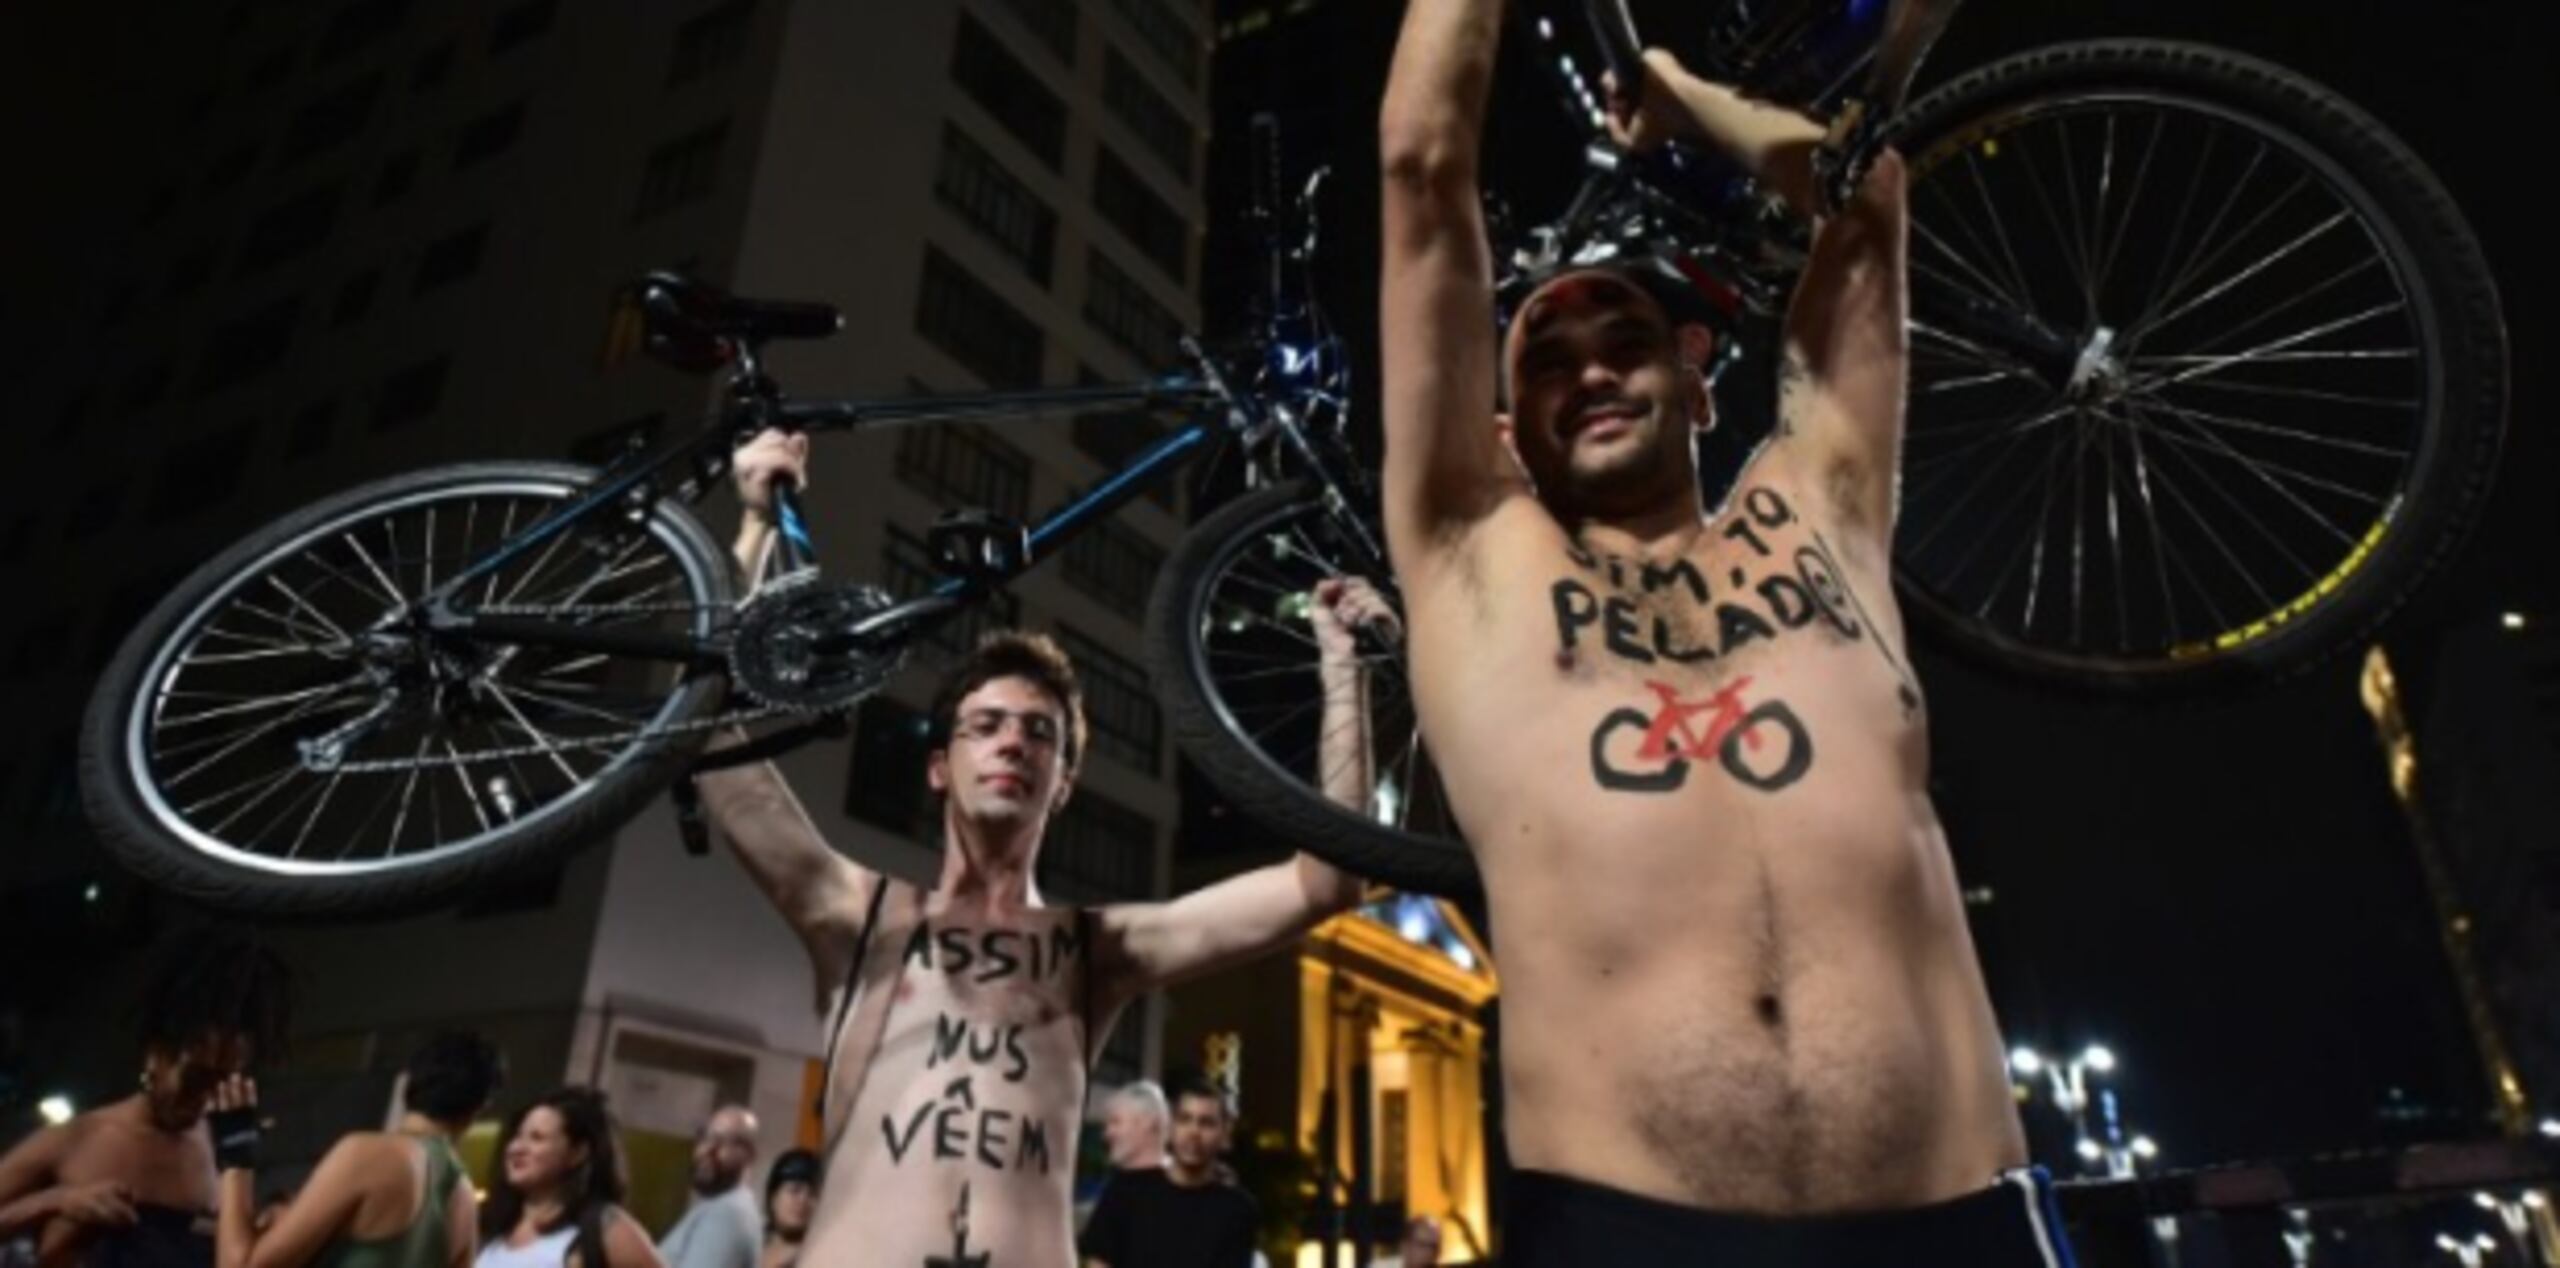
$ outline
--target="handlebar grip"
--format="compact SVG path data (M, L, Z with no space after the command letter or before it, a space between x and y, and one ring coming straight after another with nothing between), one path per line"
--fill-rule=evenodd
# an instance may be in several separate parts
M1607 68L1613 75L1622 92L1634 94L1642 81L1642 46L1626 0L1584 0L1585 12Z

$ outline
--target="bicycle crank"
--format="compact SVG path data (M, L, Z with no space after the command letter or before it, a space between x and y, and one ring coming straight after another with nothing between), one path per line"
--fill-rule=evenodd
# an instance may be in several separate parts
M733 681L761 704L798 712L815 713L846 708L880 688L900 665L902 650L879 651L847 644L843 631L894 605L887 592L872 586L819 586L812 575L771 582L741 609L731 642L730 658Z

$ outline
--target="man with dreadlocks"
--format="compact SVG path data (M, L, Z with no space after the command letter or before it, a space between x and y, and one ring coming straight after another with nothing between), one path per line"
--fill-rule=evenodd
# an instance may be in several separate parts
M159 967L145 997L138 1089L130 1095L29 1136L0 1159L0 1242L32 1233L44 1268L170 1268L211 1265L217 1187L216 1144L206 1122L209 1103L221 1081L276 1053L286 1033L290 1008L290 975L274 951L237 935L204 931L179 940Z

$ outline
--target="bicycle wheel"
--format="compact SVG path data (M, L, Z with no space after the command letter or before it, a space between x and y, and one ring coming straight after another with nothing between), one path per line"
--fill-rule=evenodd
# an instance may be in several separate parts
M719 682L674 665L420 633L400 616L413 600L582 493L592 472L558 464L459 465L399 476L338 495L268 525L198 569L144 619L114 657L89 703L79 767L87 810L110 854L147 881L221 909L269 915L355 916L429 908L498 877L538 865L620 825L673 776L705 735L679 726L713 708ZM453 597L456 607L609 627L709 633L732 599L727 560L687 511L660 501L643 523L612 517L558 534Z
M1162 702L1177 740L1212 784L1242 811L1302 847L1368 880L1416 892L1451 895L1474 891L1474 868L1422 739L1400 653L1392 648L1368 652L1375 795L1361 814L1324 797L1318 759L1323 703L1316 679L1316 645L1305 618L1313 586L1328 576L1361 574L1341 547L1339 513L1310 485L1291 482L1247 493L1196 524L1174 550L1153 591L1145 632ZM1369 576L1382 595L1394 596L1391 577Z
M2494 284L2475 240L2444 188L2381 124L2326 89L2278 67L2209 46L2109 40L2039 49L1965 75L1916 104L1892 131L1910 171L1912 277L2036 315L2081 343L2075 368L2035 367L1915 311L1896 576L1916 624L1978 660L2055 684L2107 692L2235 689L2290 676L2365 642L2464 537L2485 495L2505 425L2506 347Z

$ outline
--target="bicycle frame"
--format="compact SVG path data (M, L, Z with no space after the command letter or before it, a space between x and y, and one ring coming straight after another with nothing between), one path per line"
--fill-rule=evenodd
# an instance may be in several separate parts
M818 432L1027 416L1059 408L1183 408L1194 416L1087 491L1055 509L1026 530L1030 551L1001 567L945 577L927 592L892 606L849 634L859 639L892 638L926 627L1044 560L1083 530L1145 491L1157 479L1189 460L1224 429L1243 429L1254 423L1240 405L1220 412L1220 391L1199 380L1175 375L1145 384L930 397L792 401L773 394L749 355L733 375L731 400L719 419L701 433L607 468L601 481L582 498L522 531L437 587L424 604L428 628L439 634L709 666L726 665L726 637L600 629L567 622L476 613L457 599L466 588L535 549L617 515L636 515L670 492L697 503L727 470L731 448L769 425L789 431ZM793 566L815 566L817 558L796 499L786 491L778 500L777 515Z
M1622 153L1592 118L1583 183L1559 218L1535 232L1544 240L1537 257L1521 253L1523 267L1542 267L1573 255L1605 220L1645 219L1761 316L1775 316L1810 246L1798 225L1772 225L1766 195L1748 173L1725 156L1675 143L1641 156ZM1709 68L1757 96L1802 103L1819 112L1856 98L1858 72L1873 65L1893 19L1907 0L1781 0L1771 11L1754 16L1752 0L1731 0L1718 22L1720 47L1732 47ZM1916 271L1910 280L1915 319L1943 323L1947 332L2008 354L2060 384L2071 381L2081 358L2081 341L2036 317ZM1620 0L1583 0L1587 18L1611 71L1625 83L1642 74L1636 39ZM1567 112L1589 120L1593 99L1568 60L1539 58L1553 69ZM1918 49L1900 50L1894 71L1905 74L1936 33L1922 32ZM1553 40L1553 26L1541 24L1540 36ZM1885 86L1897 94L1907 83Z

